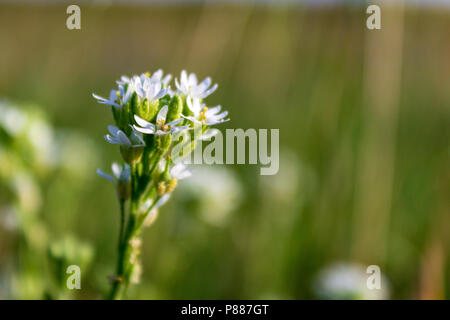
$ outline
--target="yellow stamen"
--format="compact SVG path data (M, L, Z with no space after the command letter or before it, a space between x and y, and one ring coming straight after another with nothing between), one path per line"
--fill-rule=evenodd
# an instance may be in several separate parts
M120 104L120 91L117 90L116 92L117 100Z
M150 77L150 72L145 72L145 76L148 77Z
M173 178L169 183L169 185L167 189L167 193L169 193L173 191L176 187L177 185L177 181L179 181L175 178Z
M204 107L202 111L200 113L199 120L203 122L206 121L206 114L205 114L208 109L207 107Z
M157 187L157 192L159 196L160 194L160 196L165 194L166 192L167 187L166 186L165 182L160 182Z

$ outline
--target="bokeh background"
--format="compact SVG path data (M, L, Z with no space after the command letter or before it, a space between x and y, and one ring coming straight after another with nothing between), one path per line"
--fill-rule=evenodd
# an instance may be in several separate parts
M259 167L247 165L195 167L194 177L183 182L168 205L162 208L157 221L144 233L142 282L130 290L129 298L146 299L291 299L346 298L441 299L450 298L449 244L450 240L449 130L450 126L450 11L446 1L382 4L382 30L366 30L365 2L313 1L151 2L80 1L82 30L66 29L66 2L0 2L0 299L78 298L99 300L109 288L108 276L114 273L119 214L113 186L94 174L97 167L107 170L112 161L121 160L117 149L103 141L107 125L113 122L109 108L96 103L91 94L107 95L118 77L162 68L177 77L183 68L201 77L211 76L220 89L207 100L227 107L232 120L220 128L280 128L280 170L276 176L259 176ZM368 291L365 287L367 265L379 265L384 275L381 292ZM82 290L64 290L67 264L82 266Z

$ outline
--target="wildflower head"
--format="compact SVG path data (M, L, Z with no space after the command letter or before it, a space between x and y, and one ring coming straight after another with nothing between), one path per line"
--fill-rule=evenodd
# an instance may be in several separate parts
M201 103L200 99L197 99L189 97L186 100L188 107L192 113L192 115L181 115L185 118L196 124L212 126L218 124L225 122L230 120L229 119L225 119L228 114L227 111L220 112L221 106L219 105L215 107L209 108L204 104Z
M140 134L132 130L129 136L128 136L121 130L114 126L110 125L108 128L109 134L105 134L105 140L112 144L118 144L120 147L120 151L125 161L130 164L134 164L140 161L142 155L144 150L145 144Z
M211 85L212 83L211 78L207 77L199 84L197 78L194 73L188 74L184 69L181 73L180 80L175 79L177 89L183 95L195 98L201 99L205 98L211 94L216 90L218 86L217 84Z
M166 203L177 186L179 181L190 176L191 172L181 163L173 164L174 160L167 156L170 150L180 143L189 143L187 148L183 148L183 156L188 156L193 149L197 141L213 135L212 130L205 127L228 121L226 111L222 111L220 106L208 107L203 100L217 89L217 84L213 85L209 76L199 83L195 74L182 71L180 79L175 80L177 90L172 92L170 84L172 77L164 74L161 69L153 73L147 72L129 77L124 75L117 82L117 87L111 90L108 99L94 94L94 98L100 103L111 107L115 123L109 126L105 139L108 143L118 146L125 162L124 166L112 165L113 176L106 174L99 170L98 174L116 184L118 196L121 201L121 231L126 230L120 240L123 245L118 249L125 251L119 253L120 263L128 271L117 274L117 278L124 281L116 282L111 296L114 297L121 292L118 288L137 279L139 273L140 231L143 226L154 222L159 208ZM180 136L192 137L193 141L178 141ZM130 208L125 210L125 200Z

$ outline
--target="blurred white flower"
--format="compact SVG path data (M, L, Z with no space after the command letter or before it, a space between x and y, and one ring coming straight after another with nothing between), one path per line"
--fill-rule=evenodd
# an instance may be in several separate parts
M193 200L199 205L199 211L202 218L207 222L216 226L221 226L226 223L230 213L238 207L242 200L242 187L232 170L222 167L202 166L195 169L195 174L189 179L180 185L181 190L178 195L188 201Z
M26 212L36 212L40 207L42 203L42 199L40 190L36 182L31 175L26 172L16 172L12 178L12 185L17 196L19 203L20 207Z
M14 107L6 100L0 100L0 126L3 127L6 132L11 135L15 135L19 133L23 130L26 123L26 115L21 111Z
M92 178L92 172L95 168L95 163L97 163L98 151L91 139L87 136L75 131L65 130L57 130L56 135L57 165L62 168L74 178L85 178L89 179Z
M266 176L259 176L259 189L262 194L262 198L273 204L278 203L275 205L284 204L297 204L302 205L312 197L316 189L317 180L315 172L304 163L297 155L297 154L288 149L283 149L280 154L280 164L278 173L276 175Z
M174 178L178 180L181 180L191 176L192 175L192 171L188 169L187 169L186 165L182 163L178 163L173 166L170 171L170 175Z
M6 230L12 231L17 229L16 228L18 227L17 214L15 208L12 206L6 206L2 208L0 208L0 226L1 226Z
M316 294L320 297L326 299L345 299L368 300L380 300L389 299L389 287L388 280L381 274L381 289L372 289L372 290L367 287L367 280L370 274L366 273L366 268L358 264L344 263L336 263L328 267L321 271L318 277L315 288Z
M39 163L47 165L54 165L56 162L56 148L55 137L53 129L49 126L47 122L37 116L30 116L29 120L29 124L27 130L27 137L30 142L37 160Z

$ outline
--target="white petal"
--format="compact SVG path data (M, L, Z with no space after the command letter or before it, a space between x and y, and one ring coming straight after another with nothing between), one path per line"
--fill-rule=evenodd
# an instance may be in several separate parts
M167 85L171 80L172 78L172 75L171 74L167 74L162 80L163 83L166 87Z
M191 116L187 116L181 115L182 117L191 121L195 123L201 124L203 123L193 117Z
M158 135L166 135L172 132L168 131L157 130L155 134Z
M213 118L216 118L214 119L219 120L227 116L228 115L228 111L225 111L221 113L213 116Z
M121 145L127 146L131 146L131 142L127 136L126 137L125 133L120 130L119 129L117 136L119 141Z
M125 163L121 173L120 180L125 181L131 180L130 179L131 173L129 164L127 164Z
M184 86L188 84L188 79L186 70L182 70L180 80L182 86Z
M156 203L154 207L154 209L156 209L160 207L166 203L170 197L170 194L166 194L162 196Z
M107 127L109 132L110 132L115 138L120 130L117 127L112 125L108 125L108 127Z
M190 97L189 96L186 100L189 108L194 114L194 115L198 115L200 113L201 109L201 107L200 100L196 98Z
M214 84L213 87L212 87L204 92L200 97L201 98L205 98L214 92L218 87L218 85L216 84Z
M169 90L167 89L162 89L155 95L154 99L156 100L159 99L163 97L167 94Z
M192 174L193 173L189 170L185 170L179 174L177 178L179 180L181 180L191 176Z
M194 86L196 86L198 82L197 78L195 73L191 73L189 76L188 83L189 81L189 85Z
M217 135L220 131L217 129L216 129L212 128L214 129L209 129L204 133L201 135L199 139L201 140L208 141L213 137Z
M217 120L207 121L205 124L209 126L210 126L226 122L230 120L231 119L227 119L223 120L223 119L221 120Z
M136 131L146 134L153 134L155 133L155 129L153 128L145 128L137 127L135 124L133 127Z
M206 90L211 85L211 81L212 82L210 77L205 78L198 86L198 89L202 92Z
M181 172L185 169L185 165L182 163L178 163L174 165L170 170L170 174L175 177Z
M102 97L97 95L98 94L92 93L92 96L96 99L100 101L104 102L108 99L106 99Z
M98 171L96 171L99 176L104 178L112 182L114 182L114 178L111 176L103 172L102 170L98 169L96 170Z
M136 131L132 125L129 126L133 129L133 130L130 136L130 140L134 146L145 146L145 143L142 138L142 133Z
M111 167L112 169L112 171L115 177L118 179L120 178L121 172L122 171L121 166L117 163L114 162Z
M154 81L161 81L163 73L163 70L162 69L158 69L158 70L154 72L151 76L151 79Z
M163 122L165 122L168 110L168 106L166 105L167 106L163 106L159 112L157 116L157 122L165 121Z
M142 127L149 129L153 129L155 128L153 124L141 118L137 115L134 115L134 118L137 124Z
M181 91L183 91L181 89L180 82L179 84L177 77L175 80L175 84L178 90Z
M119 140L118 142L117 138L113 137L108 134L107 133L104 137L104 139L108 142L112 144L119 144Z
M221 107L219 104L218 106L210 108L205 112L205 116L208 117L215 114L220 111Z
M179 118L175 120L167 124L167 125L174 126L178 124L184 120L180 118Z
M180 127L175 127L173 128L168 132L173 133L174 133L184 130L189 129L193 129L189 127L191 126L178 126Z

